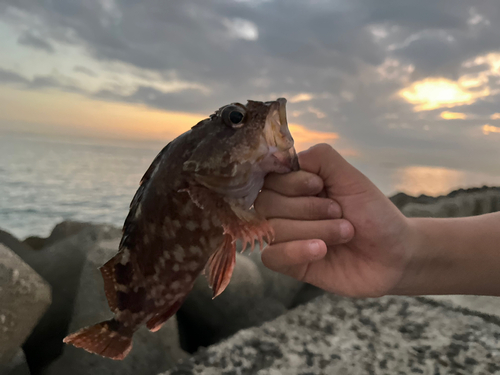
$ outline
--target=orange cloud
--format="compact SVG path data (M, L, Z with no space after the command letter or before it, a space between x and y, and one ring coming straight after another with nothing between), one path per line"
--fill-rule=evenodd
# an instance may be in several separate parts
M483 134L488 135L491 133L500 133L500 127L490 126L492 125L486 124L482 127Z
M499 119L500 119L500 113L496 113L492 115L491 114L490 119L494 120Z
M316 144L321 143L332 143L339 138L337 133L327 132L322 132L309 129L301 125L295 124L289 124L289 128L295 142L295 147L297 151L305 150Z
M468 116L464 113L455 112L443 111L442 113L441 111L440 117L447 120L458 119L466 119L467 117Z
M158 110L139 105L115 102L108 102L88 98L78 94L55 91L27 91L4 87L0 87L0 120L3 129L26 132L108 138L139 140L171 140L189 129L199 121L208 116L178 112ZM338 137L337 133L316 131L297 124L290 124L289 128L295 140L297 150L304 150L318 143L333 143Z
M0 86L0 119L4 123L11 123L16 124L8 130L19 130L40 133L53 133L83 136L143 140L167 140L172 139L184 132L206 116L179 112L157 110L138 105L103 101L87 98L78 94L55 91L24 91Z
M305 101L309 101L313 99L313 97L311 94L307 93L302 93L298 94L289 99L289 102L292 103L296 103Z
M480 98L490 95L490 89L487 87L481 90L469 91L470 86L468 81L463 83L449 80L444 78L428 78L421 81L415 82L407 88L400 91L399 95L415 106L414 111L423 111L441 108L448 108L460 105L466 105L471 104Z

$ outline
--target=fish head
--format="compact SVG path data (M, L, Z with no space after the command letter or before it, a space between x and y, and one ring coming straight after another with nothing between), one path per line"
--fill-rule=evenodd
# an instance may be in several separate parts
M232 103L224 106L219 109L208 119L202 121L191 129L198 142L191 156L184 164L184 170L193 173L197 182L211 189L223 194L237 197L246 197L249 203L263 185L264 177L269 173L286 173L299 170L299 164L293 138L288 127L286 112L286 99L280 98L274 101L265 102L249 100L246 104Z

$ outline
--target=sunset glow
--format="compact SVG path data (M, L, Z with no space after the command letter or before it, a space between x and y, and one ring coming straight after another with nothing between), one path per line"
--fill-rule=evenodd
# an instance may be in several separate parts
M500 127L490 126L492 125L486 124L482 127L483 134L487 135L491 133L500 133Z
M491 90L487 87L479 91L469 91L466 86L454 81L443 78L436 79L432 78L428 78L414 83L409 87L400 91L399 94L410 103L415 105L414 111L424 111L442 108L448 108L460 105L471 104L478 99L489 95Z
M329 132L323 132L311 130L301 125L295 124L289 124L289 129L292 134L295 141L295 147L297 151L305 150L318 143L326 143L331 144L339 138L338 134Z
M425 195L435 196L448 193L451 187L459 186L464 181L464 174L463 172L451 169L439 167L417 166L410 166L400 171L397 175L397 180L395 187L397 191L402 191L408 194L412 195L427 194Z
M467 117L468 116L464 113L454 112L445 111L440 114L440 117L447 120L460 119L466 119Z

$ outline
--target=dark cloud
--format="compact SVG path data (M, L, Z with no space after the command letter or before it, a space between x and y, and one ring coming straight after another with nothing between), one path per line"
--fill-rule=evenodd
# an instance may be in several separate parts
M91 77L97 77L97 74L92 70L88 68L83 66L78 65L73 68L73 70L76 72L82 73Z
M16 73L11 71L2 69L0 67L0 83L17 84L27 84L29 81L27 79Z
M37 90L35 89L55 88L66 91L71 92L75 92L84 93L84 91L75 85L66 83L61 81L58 77L47 75L36 75L31 80L15 72L9 70L1 69L0 67L0 84L13 84L23 89L30 89Z
M48 42L29 31L27 31L20 35L21 36L17 39L19 44L29 46L37 49L42 50L48 53L53 53L54 49L52 45Z

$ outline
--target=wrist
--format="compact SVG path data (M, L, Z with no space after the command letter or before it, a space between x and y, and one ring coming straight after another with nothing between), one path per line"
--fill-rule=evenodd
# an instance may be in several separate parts
M479 216L462 218L414 218L408 219L408 238L406 251L410 255L401 280L393 294L406 295L470 294L483 295L500 295L500 250L499 246L500 240L499 230L500 214L492 214Z

